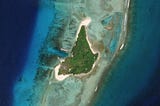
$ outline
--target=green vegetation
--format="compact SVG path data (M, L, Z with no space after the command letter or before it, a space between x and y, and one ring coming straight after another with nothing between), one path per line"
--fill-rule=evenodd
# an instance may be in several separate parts
M76 42L76 44L73 48L72 51L72 55L74 56L68 57L66 58L64 62L62 62L60 69L58 74L75 74L86 73L90 71L92 67L92 66L97 58L98 56L98 54L93 54L86 39L86 35L85 26L82 26L78 36L78 38Z

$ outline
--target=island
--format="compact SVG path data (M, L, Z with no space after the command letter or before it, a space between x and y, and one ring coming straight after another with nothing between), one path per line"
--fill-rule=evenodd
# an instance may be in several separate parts
M86 73L90 71L91 70L94 63L97 59L98 55L98 53L94 54L92 52L87 41L86 37L86 33L85 26L82 26L80 32L79 32L77 40L75 45L72 50L71 56L66 58L62 63L59 69L59 73L57 74L77 74Z
M94 68L98 62L101 56L99 51L94 49L93 45L90 41L89 39L89 35L87 35L87 31L86 30L91 21L91 19L90 17L86 17L86 18L82 20L77 31L76 35L76 39L75 44L74 44L69 56L64 59L63 58L59 58L60 62L55 68L54 75L55 75L55 79L59 81L62 81L71 75L81 76L82 75L87 75L87 73L91 72Z

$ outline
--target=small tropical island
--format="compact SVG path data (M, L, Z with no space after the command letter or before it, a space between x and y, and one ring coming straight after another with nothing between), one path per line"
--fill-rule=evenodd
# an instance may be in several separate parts
M76 37L76 41L69 56L64 59L60 59L60 63L55 67L55 78L60 81L62 81L63 80L71 75L77 75L89 73L94 68L96 64L99 59L100 55L99 51L95 51L91 46L91 44L89 40L89 37L86 32L86 29L88 25L91 21L91 18L87 17L89 18L86 18L82 21L81 22L77 31Z
M90 71L91 70L94 63L97 59L98 55L98 53L94 54L92 52L87 41L86 36L85 26L83 25L81 28L80 32L79 32L77 40L75 45L72 50L71 56L65 59L65 61L63 61L59 69L59 74L58 72L59 76L61 74L65 75L66 74L77 74L86 73Z

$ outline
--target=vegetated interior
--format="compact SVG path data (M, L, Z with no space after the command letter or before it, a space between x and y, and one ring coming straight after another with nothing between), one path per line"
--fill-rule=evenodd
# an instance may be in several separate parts
M60 67L58 75L59 74L76 74L85 73L89 72L92 68L92 66L97 58L98 56L98 52L97 54L93 54L91 50L90 49L89 45L86 38L86 33L85 26L82 26L80 32L79 32L77 40L75 45L72 50L72 56L66 58L64 62L61 63L61 67Z

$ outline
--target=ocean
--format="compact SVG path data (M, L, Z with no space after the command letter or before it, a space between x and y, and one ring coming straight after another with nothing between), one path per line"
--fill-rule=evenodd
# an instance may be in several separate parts
M54 14L55 14L54 8L48 7L50 6L46 6L43 4L41 5L39 1L39 8L38 6L37 16L34 27L34 30L32 34L32 39L30 42L30 44L28 52L26 61L21 73L18 76L15 83L14 84L13 92L14 98L14 106L29 106L29 102L27 100L31 94L31 91L32 88L34 84L34 78L35 78L38 66L38 62L39 52L47 36L48 30L50 25L54 18ZM27 91L31 90L28 93ZM25 93L26 91L27 93Z
M130 17L131 17L131 21L129 24L128 41L125 49L117 59L110 69L105 71L110 71L109 73L109 77L103 78L105 79L101 82L102 86L99 90L97 96L94 100L94 106L160 106L160 76L159 78L160 72L160 32L159 28L160 20L160 11L159 13L160 7L160 1L158 0L131 0L131 7L132 13Z
M13 94L12 93L14 84L18 75L21 73L22 69L24 66L28 52L30 43L32 39L32 35L37 15L38 7L38 0L0 0L0 49L0 98L0 106L11 106L13 98Z

